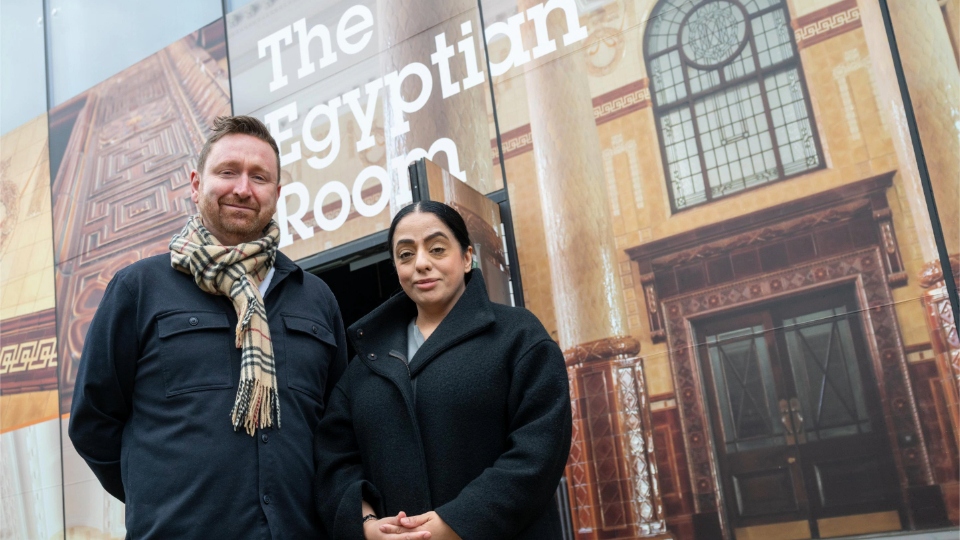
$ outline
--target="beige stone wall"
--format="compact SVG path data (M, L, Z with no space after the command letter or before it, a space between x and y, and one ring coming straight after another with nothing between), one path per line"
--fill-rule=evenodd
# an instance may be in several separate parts
M0 180L3 200L2 233L0 240L0 290L0 320L54 308L54 272L51 221L49 161L47 143L47 115L43 114L6 134L0 142Z

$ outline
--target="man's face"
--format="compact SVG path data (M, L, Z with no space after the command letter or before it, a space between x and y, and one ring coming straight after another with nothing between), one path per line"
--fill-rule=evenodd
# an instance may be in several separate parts
M205 226L222 244L230 246L259 239L275 211L280 189L277 173L277 157L269 144L253 136L244 134L229 134L217 141L210 149L203 171L191 171L192 200L196 203Z

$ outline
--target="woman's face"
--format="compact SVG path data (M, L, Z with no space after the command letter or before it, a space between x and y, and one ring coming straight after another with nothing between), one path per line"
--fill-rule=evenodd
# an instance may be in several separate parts
M393 256L400 283L404 291L417 305L421 312L425 311L432 314L446 315L465 290L465 273L470 270L472 261L472 246L463 251L451 230L434 214L425 212L413 212L405 217L398 223L394 233Z

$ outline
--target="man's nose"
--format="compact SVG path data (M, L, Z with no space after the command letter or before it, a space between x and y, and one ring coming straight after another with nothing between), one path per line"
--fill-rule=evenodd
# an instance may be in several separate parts
M244 198L251 196L251 184L250 177L245 173L240 175L234 185L233 193L239 197Z

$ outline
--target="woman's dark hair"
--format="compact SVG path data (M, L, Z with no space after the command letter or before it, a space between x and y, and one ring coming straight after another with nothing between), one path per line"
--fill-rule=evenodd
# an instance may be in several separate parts
M394 251L393 241L396 228L401 220L408 215L416 212L433 214L452 231L463 252L467 250L471 243L466 225L461 215L453 208L443 203L435 201L423 201L401 208L393 219L389 229L387 242L389 252L392 258Z

